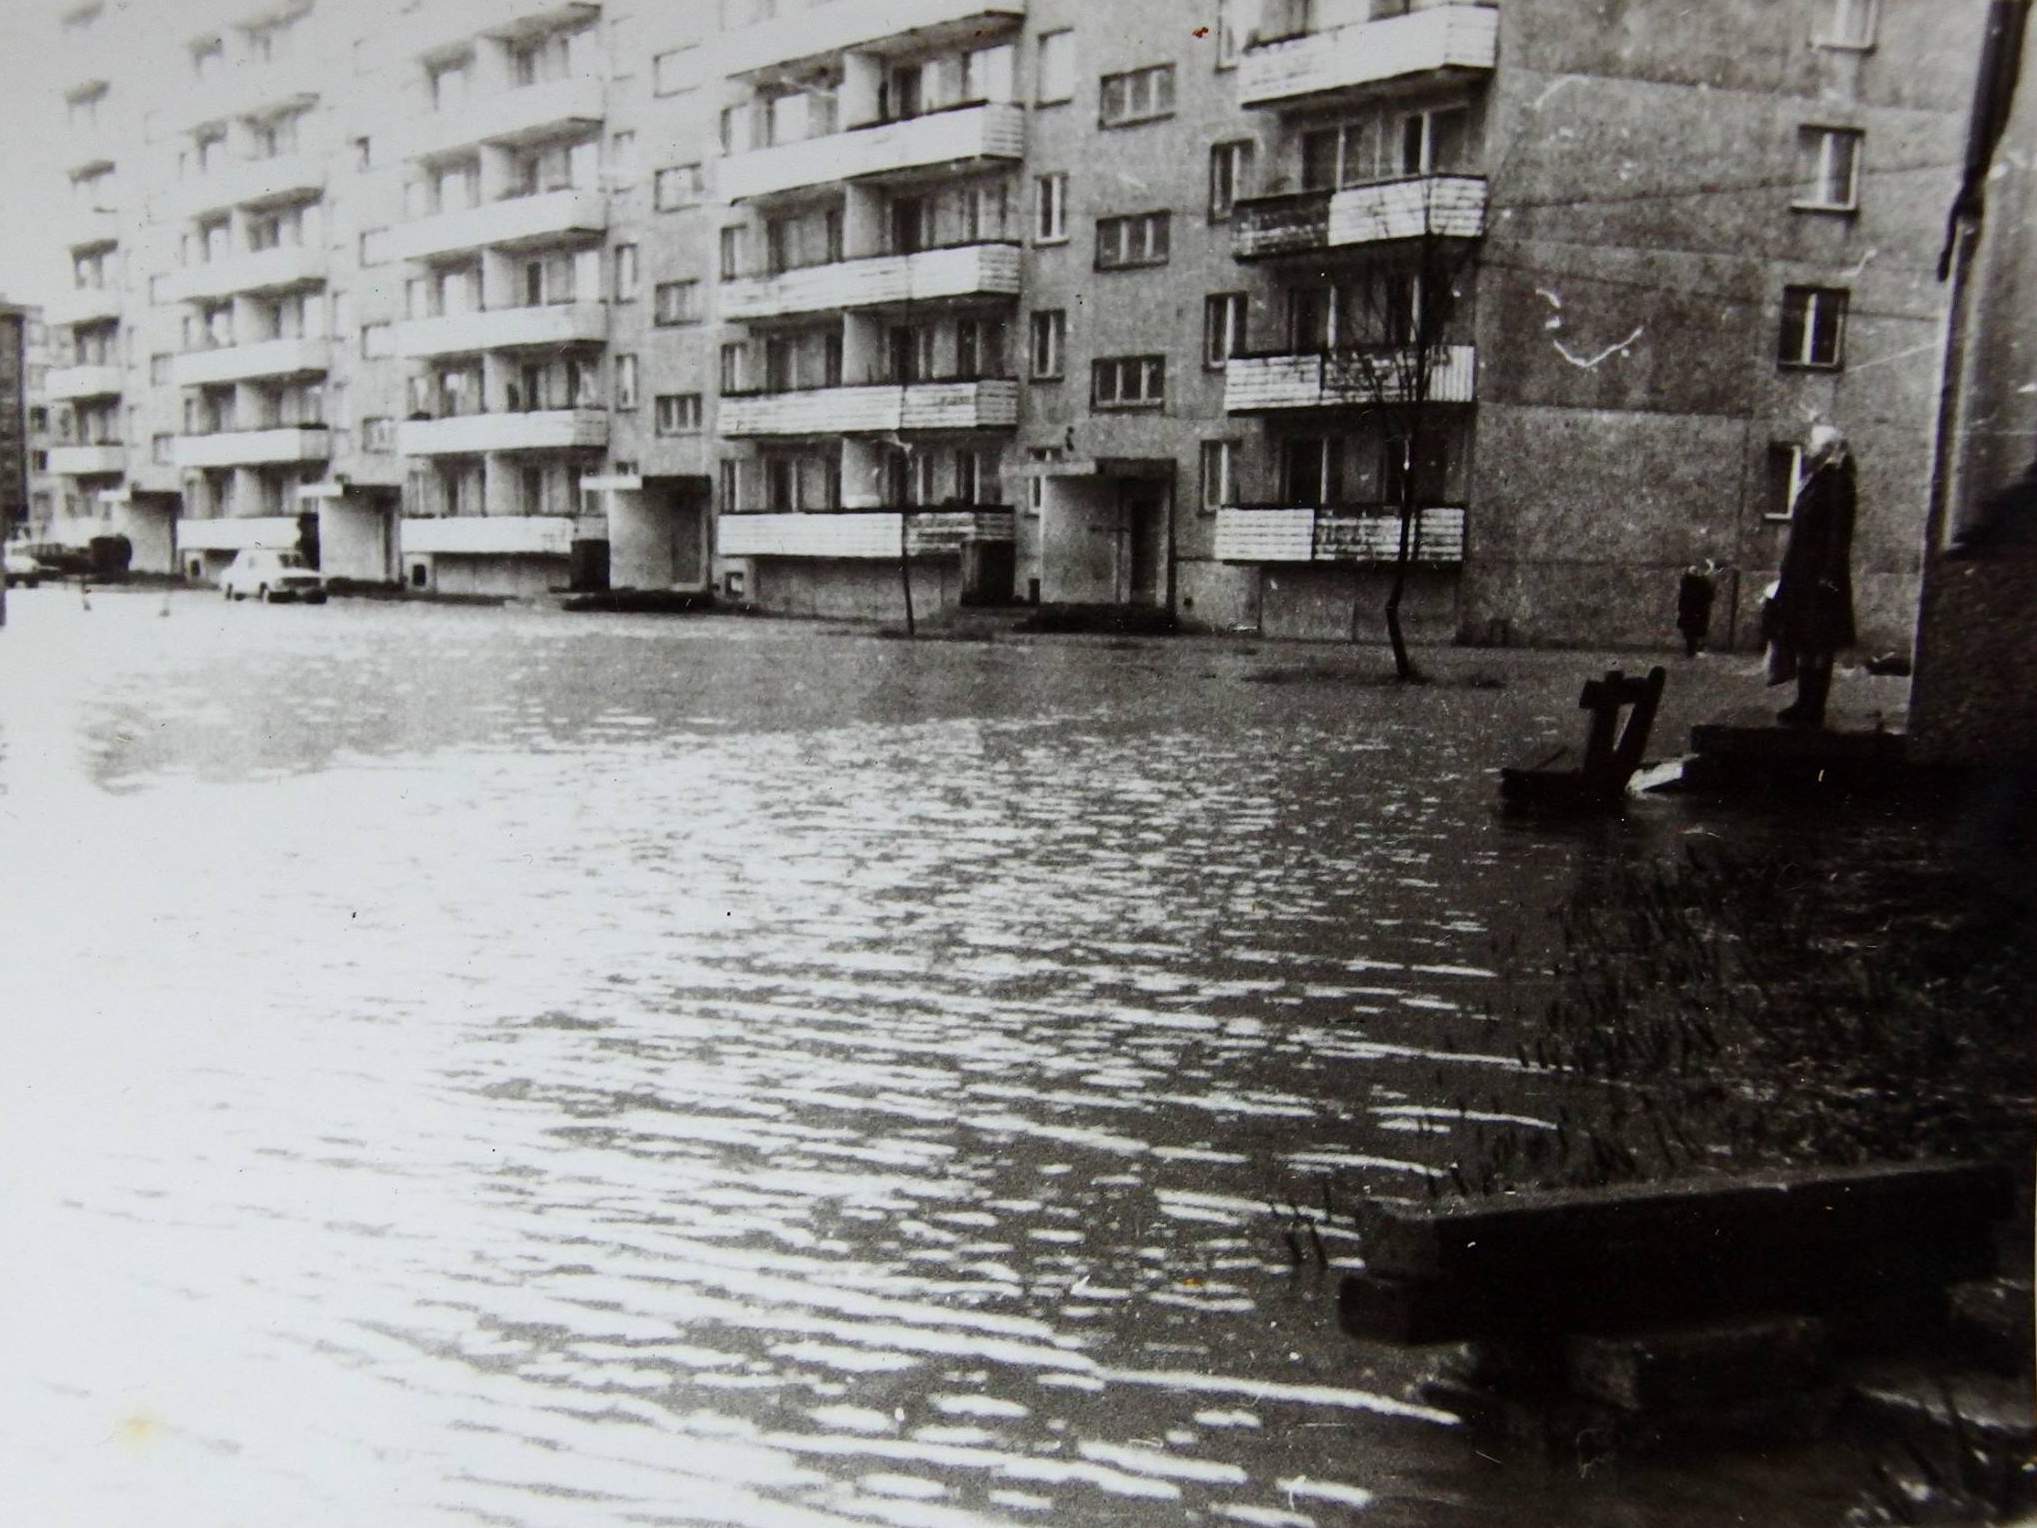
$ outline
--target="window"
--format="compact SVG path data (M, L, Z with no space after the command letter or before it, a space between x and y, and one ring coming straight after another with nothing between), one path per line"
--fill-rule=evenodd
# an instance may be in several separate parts
M151 355L149 369L150 381L152 385L163 385L169 383L171 356L165 352Z
M360 136L352 140L353 155L356 169L364 171L372 168L372 141L370 137Z
M722 227L719 234L718 273L719 279L725 282L739 279L744 275L746 230L742 224Z
M380 264L387 260L389 236L386 227L363 230L359 238L359 258L362 265L371 266Z
M674 435L699 432L702 427L702 396L696 393L658 395L654 403L654 425L658 435Z
M1098 408L1137 408L1162 406L1165 394L1165 357L1156 355L1100 358L1092 364L1092 404Z
M1205 299L1204 365L1213 369L1222 367L1232 355L1243 349L1248 298L1241 292L1213 294Z
M1878 18L1878 0L1832 0L1830 22L1825 32L1814 39L1820 46L1865 49L1874 47Z
M1154 212L1097 219L1095 268L1104 269L1163 264L1168 261L1170 240L1170 213Z
M1253 159L1254 145L1249 139L1213 144L1210 154L1209 219L1214 222L1228 220L1248 179Z
M1764 512L1765 520L1786 522L1792 518L1795 501L1808 474L1803 445L1773 441L1768 448L1768 489Z
M363 418L361 429L364 451L375 454L392 454L396 447L396 432L394 419L383 416Z
M699 83L698 44L690 44L654 55L652 62L653 94L659 96L667 96L692 88Z
M1036 73L1035 101L1039 104L1051 104L1071 100L1074 92L1075 38L1071 29L1043 33L1037 38L1035 59Z
M609 144L609 164L612 183L618 186L627 185L633 182L637 170L636 151L636 133L629 129L612 134Z
M1064 171L1036 177L1036 217L1034 237L1036 243L1064 243L1068 237L1066 220L1068 176Z
M656 210L669 211L695 204L701 200L703 189L700 163L692 163L658 170L654 178L654 206Z
M1849 294L1845 290L1809 287L1787 287L1784 292L1778 355L1779 364L1789 367L1836 367L1842 364L1845 320Z
M1202 441L1200 448L1200 507L1203 513L1213 513L1218 509L1234 502L1236 444L1230 441Z
M1260 11L1260 4L1239 5L1236 0L1217 0L1216 49L1215 68L1219 70L1234 68Z
M173 436L168 433L156 433L151 436L151 461L158 465L166 465L171 462Z
M627 301L637 298L639 290L638 246L634 242L616 245L614 252L614 296L616 301Z
M698 279L658 283L654 289L654 322L660 325L671 325L698 322L703 318L702 284Z
M385 358L394 354L392 326L388 323L370 323L363 325L360 332L361 340L361 353L365 359Z
M463 107L467 99L470 76L469 61L465 58L430 69L429 88L434 110L443 113L449 113Z
M1794 205L1800 210L1851 211L1857 208L1859 161L1863 135L1859 130L1807 125L1798 130L1798 198Z
M1030 376L1036 380L1060 379L1063 375L1066 329L1066 310L1043 310L1032 313L1030 323Z
M747 373L747 350L742 342L730 342L722 345L719 354L719 387L725 393L735 393L745 390Z
M1165 64L1102 77L1100 97L1100 118L1102 126L1116 126L1151 120L1171 114L1174 107L1174 65Z

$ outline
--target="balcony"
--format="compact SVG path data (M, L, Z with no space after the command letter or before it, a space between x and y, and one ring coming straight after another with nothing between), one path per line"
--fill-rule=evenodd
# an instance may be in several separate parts
M588 76L566 78L508 89L462 105L458 110L433 114L416 122L407 154L413 158L429 158L447 155L483 144L515 145L576 132L596 125L605 117L605 83L599 77Z
M603 448L608 442L610 416L605 410L584 408L482 413L401 422L398 431L398 450L406 457L490 452Z
M1233 253L1237 259L1247 260L1412 239L1426 235L1471 239L1483 235L1488 185L1482 176L1428 175L1336 190L1316 190L1240 201L1235 208Z
M828 387L768 393L723 393L717 427L724 437L830 435L907 430L977 430L1013 428L1017 418L1017 384L1007 378Z
M1398 559L1401 525L1397 508L1377 504L1327 507L1230 507L1218 509L1213 552L1218 561L1245 563L1345 563L1365 565L1394 564ZM1464 561L1466 510L1460 506L1422 506L1412 526L1411 562L1426 566L1457 566Z
M1367 406L1408 401L1404 379L1395 367L1398 352L1378 348L1337 352L1235 356L1226 365L1224 407L1230 414L1331 407ZM1469 345L1449 345L1430 367L1427 402L1468 404L1474 400L1475 348Z
M187 131L200 125L248 115L260 115L315 101L327 61L316 54L305 39L284 56L271 59L244 59L177 93L177 102L165 115L166 125L173 131Z
M326 172L324 157L309 153L296 153L255 160L231 161L191 180L172 185L162 193L156 209L159 215L170 218L194 218L231 207L260 205L320 195L324 191Z
M281 338L174 355L171 364L171 382L182 387L232 382L243 380L325 373L330 367L331 341L321 338Z
M906 553L917 556L956 555L966 543L1010 543L1014 538L1014 516L1009 508L974 508L953 510L822 511L723 514L717 522L717 554L726 557L791 557L853 559L895 559L901 554L901 521Z
M326 277L326 253L319 245L290 245L231 255L165 274L163 286L165 300L190 301L316 284Z
M466 515L437 518L406 517L400 521L401 548L405 554L483 555L538 555L569 556L576 536L576 520L562 516Z
M64 326L119 318L121 311L121 293L117 286L74 289L57 294L44 305L43 318L51 326Z
M829 263L725 283L719 289L720 314L725 321L742 322L793 314L981 296L1016 296L1019 290L1019 248L1014 243L980 243L899 255L885 255Z
M605 343L609 332L609 309L601 302L579 302L501 309L403 321L396 326L397 352L407 359L500 350Z
M92 122L70 130L62 147L60 171L67 177L76 177L101 172L115 165L114 138L111 127Z
M505 199L467 209L438 213L392 229L391 250L398 259L423 259L488 247L505 247L606 232L607 204L604 193L594 189L568 188Z
M400 56L414 58L448 52L481 36L508 36L554 28L594 19L599 13L599 6L586 0L427 0L399 21L394 50Z
M1020 23L1026 14L1025 0L834 0L827 4L791 9L777 19L731 31L716 43L711 73L736 77L775 68L796 67L842 51L884 42L887 52L931 49Z
M115 244L118 240L118 215L113 210L79 207L59 214L56 219L57 241L67 250L78 250Z
M300 529L296 516L198 518L185 516L176 521L176 544L179 552L194 551L232 552L250 548L293 550L299 547Z
M1005 103L975 103L900 121L878 123L791 143L751 150L724 158L720 170L721 191L732 202L801 188L939 167L970 168L992 160L1017 162L1023 155L1025 137L1023 108Z
M1480 4L1445 4L1403 15L1345 26L1248 48L1240 61L1238 84L1240 106L1285 109L1328 104L1338 96L1383 84L1459 73L1491 71L1495 64L1498 9Z
M48 472L59 475L92 475L117 474L124 471L126 454L123 444L103 444L63 445L51 447L48 453Z
M199 468L324 461L330 456L330 434L324 425L289 425L225 431L199 435L177 435L172 442L172 461L178 468Z
M51 368L46 374L45 393L52 402L118 395L122 390L122 369L116 364L82 364Z

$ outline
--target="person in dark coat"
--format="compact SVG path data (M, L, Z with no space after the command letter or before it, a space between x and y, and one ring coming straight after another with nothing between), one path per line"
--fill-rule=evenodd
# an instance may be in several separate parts
M1856 504L1855 468L1842 431L1829 424L1812 429L1808 451L1810 472L1795 498L1777 586L1766 615L1766 626L1781 661L1770 663L1771 684L1795 675L1798 688L1795 702L1778 713L1779 723L1815 727L1823 724L1835 654L1856 641L1850 563Z
M1706 559L1690 566L1680 575L1677 594L1677 627L1684 639L1687 658L1695 658L1707 640L1716 590L1715 580L1722 567L1714 560Z

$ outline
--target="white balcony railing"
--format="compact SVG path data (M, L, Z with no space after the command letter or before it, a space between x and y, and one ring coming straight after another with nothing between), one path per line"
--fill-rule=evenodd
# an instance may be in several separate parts
M1407 390L1396 353L1363 349L1346 352L1287 354L1233 357L1226 365L1224 405L1227 412L1253 412L1405 402ZM1427 401L1438 403L1469 403L1475 399L1475 348L1469 345L1450 345L1432 362L1429 372Z
M1016 296L1019 290L1019 248L1014 243L983 243L897 255L884 255L836 262L724 283L718 292L722 319L737 322L790 314L978 296Z
M902 550L914 556L956 555L966 543L1010 543L1014 538L1014 515L1009 508L976 508L951 510L778 512L724 514L717 520L717 552L724 557L790 557L868 559L897 558Z
M56 218L58 241L64 248L73 250L116 243L118 238L118 214L112 210L84 207L77 207L59 214Z
M756 71L794 65L881 42L898 51L919 51L1021 22L1026 14L1025 0L833 0L816 6L786 7L778 18L727 32L714 46L713 74L738 77Z
M295 516L226 517L200 518L185 516L177 519L175 529L176 546L179 552L194 551L234 552L245 549L292 550L299 546L300 528Z
M582 234L599 234L606 230L608 218L606 196L598 189L569 188L504 199L471 208L435 214L394 228L391 232L391 253L401 259L421 259L473 249L538 242Z
M47 324L57 326L94 322L119 317L121 312L121 292L116 286L73 289L56 294L45 303L43 317Z
M520 348L603 343L608 338L610 317L607 305L596 301L501 309L403 321L396 326L397 350L402 357L416 358Z
M475 454L484 452L598 448L607 445L610 417L606 411L588 408L481 413L426 420L405 421L398 426L398 450L403 455Z
M755 149L726 157L720 167L720 188L729 201L738 201L804 187L950 165L966 165L988 160L1018 160L1023 156L1025 137L1023 108L1005 103L983 103L940 111L914 118L856 128L796 142Z
M1399 560L1400 522L1398 511L1384 505L1335 507L1229 507L1218 510L1212 551L1218 561L1249 563L1339 562L1365 564L1390 564ZM1422 506L1411 524L1410 561L1425 565L1457 565L1464 560L1466 510L1460 506Z
M576 520L570 517L499 515L488 514L436 518L406 517L399 522L401 547L404 554L481 555L544 555L569 556L576 536Z
M1009 379L827 387L774 393L723 394L718 415L718 431L725 436L815 435L939 429L971 430L1012 428L1017 422L1016 383Z
M126 456L125 446L117 444L54 445L48 451L48 472L60 475L88 475L118 473L124 471Z
M260 378L325 373L331 365L331 341L311 338L280 338L175 355L171 362L171 382L178 386L194 386Z
M116 395L122 391L122 371L119 366L108 364L83 364L50 368L45 377L45 393L53 402Z
M441 156L483 144L519 144L575 131L600 122L605 117L605 82L597 76L574 76L505 90L463 104L457 110L435 113L418 120L411 130L408 154L414 158Z
M179 468L196 468L322 461L330 457L330 436L325 426L277 426L251 429L222 431L209 434L174 436L172 443L172 460Z
M1238 90L1240 105L1281 108L1301 105L1392 81L1448 71L1491 71L1496 57L1498 10L1488 4L1446 4L1374 21L1364 22L1248 48L1239 63Z
M207 79L177 92L173 104L166 113L166 123L174 130L187 130L205 123L274 111L298 102L307 103L317 96L328 62L306 43L284 56L267 60L245 59L228 65Z
M1453 174L1410 177L1370 185L1269 196L1238 202L1234 218L1234 255L1241 260L1424 237L1477 238L1484 232L1488 185L1483 177Z
M232 161L202 175L169 186L157 197L158 214L171 218L192 218L228 208L291 200L323 193L327 165L322 155L306 152L253 160Z
M410 59L446 52L485 36L509 36L534 30L562 27L597 18L600 7L591 0L424 0L396 22L392 40L394 55Z
M163 282L163 296L169 301L189 301L321 283L326 277L326 252L319 244L280 246L257 251L234 254L167 273Z

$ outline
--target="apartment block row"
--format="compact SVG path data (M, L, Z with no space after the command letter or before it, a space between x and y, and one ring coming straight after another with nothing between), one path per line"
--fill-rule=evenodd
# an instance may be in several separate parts
M1864 486L1857 575L1870 639L1900 645L1914 616L1942 303L1933 268L1977 58L1983 0L1637 0L1619 7L1417 0L746 0L656 8L631 0L213 0L168 8L101 0L62 11L53 52L71 124L59 217L75 285L47 301L51 480L33 509L67 535L117 530L141 567L210 578L240 546L305 546L331 576L436 590L534 595L571 586L704 591L785 613L893 616L907 559L919 607L1017 600L1166 605L1187 625L1317 637L1368 629L1400 549L1399 505L1415 500L1410 621L1427 637L1546 643L1659 641L1677 568L1712 555L1756 579L1774 564L1808 426L1835 419L1854 436Z

